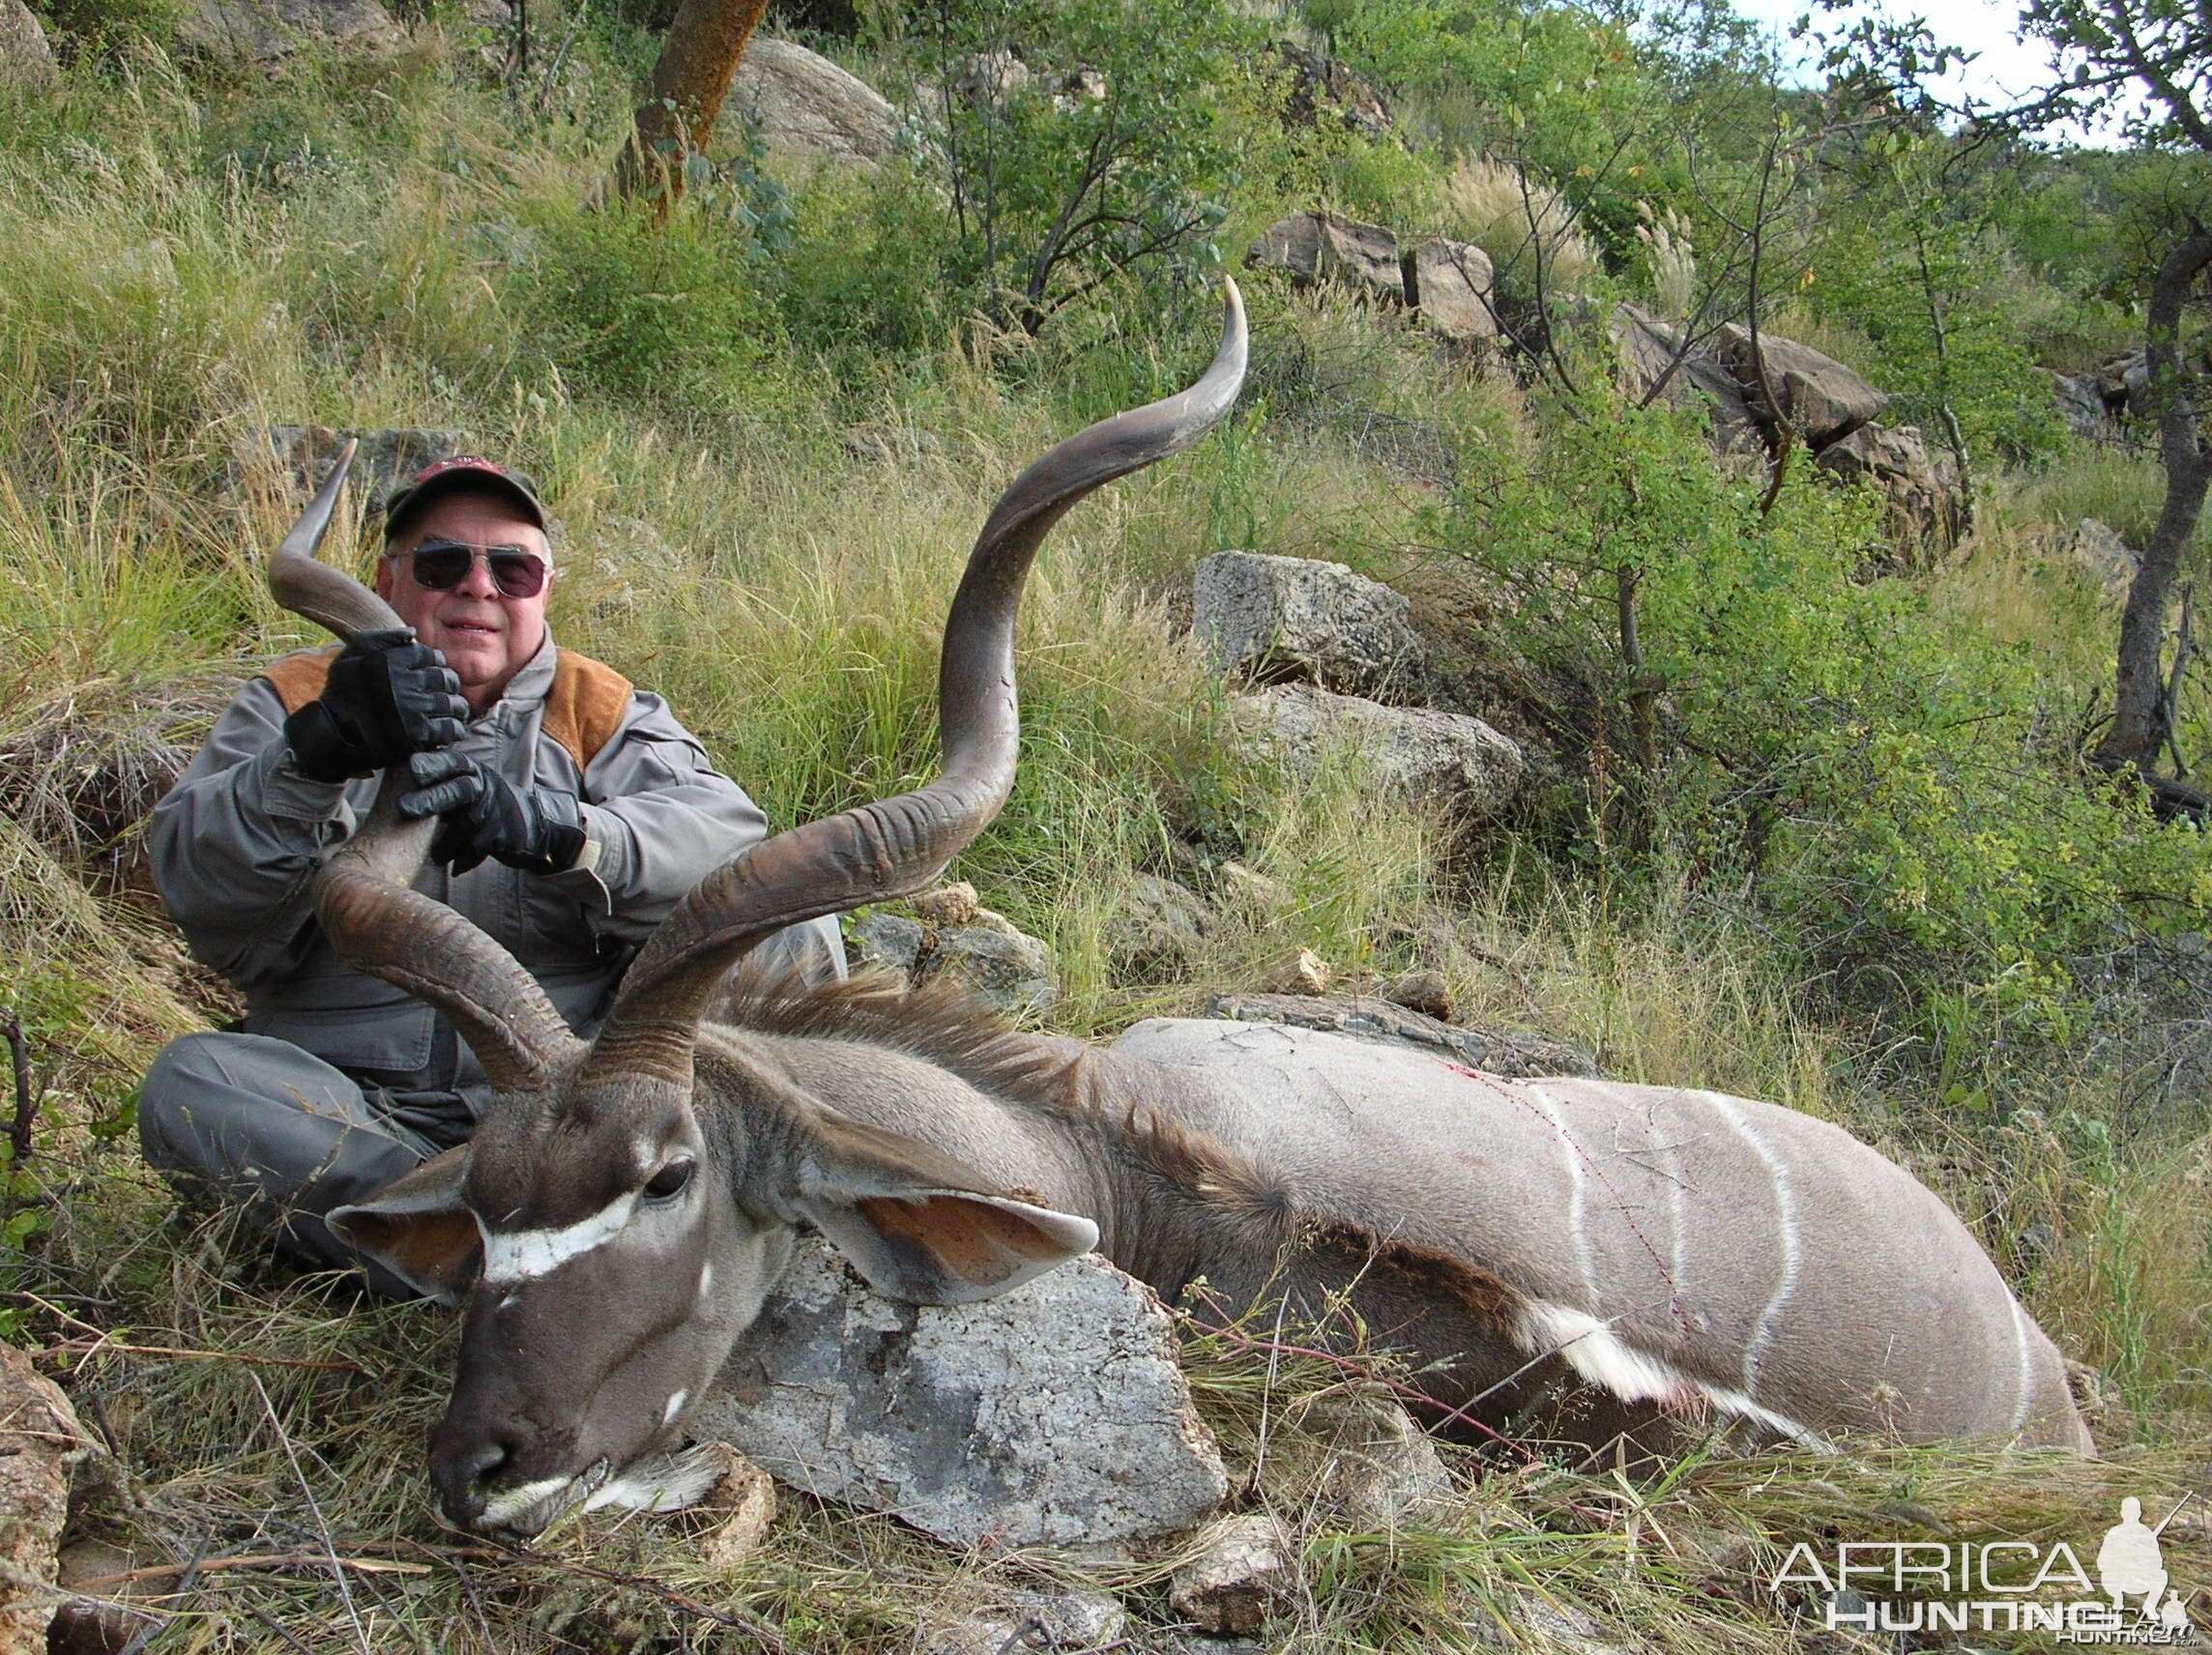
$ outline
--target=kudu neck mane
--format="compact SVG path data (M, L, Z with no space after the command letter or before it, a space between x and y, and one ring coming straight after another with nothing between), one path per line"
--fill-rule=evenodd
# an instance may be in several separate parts
M1190 1279L1197 1256L1275 1259L1311 1251L1372 1258L1400 1270L1429 1268L1408 1249L1333 1215L1301 1210L1283 1181L1262 1171L1248 1153L1154 1110L1132 1080L1130 1064L1101 1065L1093 1050L1072 1040L1016 1031L956 986L931 982L910 989L888 973L863 973L846 981L808 985L795 976L743 973L709 1012L710 1022L739 1034L820 1039L867 1045L916 1058L972 1087L989 1103L1034 1123L1079 1148L1074 1160L1104 1184L1086 1191L1103 1232L1101 1249L1126 1269L1171 1296ZM1011 1190L999 1193L1063 1201L1070 1192ZM1471 1291L1456 1281L1447 1284L1451 1298L1465 1301ZM1222 1235L1233 1243L1226 1248L1208 1239ZM1215 1283L1233 1293L1239 1284Z

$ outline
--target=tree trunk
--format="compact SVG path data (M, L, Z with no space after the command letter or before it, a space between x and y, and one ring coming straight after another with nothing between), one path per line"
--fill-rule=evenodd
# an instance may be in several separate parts
M635 111L633 135L616 164L612 187L625 199L658 193L664 206L682 194L686 158L705 148L733 76L768 0L683 0L654 68L649 98Z
M2178 344L2182 308L2194 282L2212 262L2212 232L2198 227L2168 255L2157 275L2150 301L2146 352L2167 487L2160 515L2130 590L2121 624L2114 719L2094 759L2105 769L2149 770L2167 735L2168 706L2161 658L2169 596L2184 551L2197 524L2212 474L2212 459L2198 431L2198 388L2183 368Z

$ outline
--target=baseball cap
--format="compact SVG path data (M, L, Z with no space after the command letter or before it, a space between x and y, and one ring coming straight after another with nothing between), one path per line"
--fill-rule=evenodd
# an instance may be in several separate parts
M383 508L385 516L384 537L389 541L401 532L407 521L438 498L461 488L489 488L509 498L541 532L547 528L547 516L537 492L535 481L527 474L509 469L481 456L464 455L437 461L423 467L386 499Z

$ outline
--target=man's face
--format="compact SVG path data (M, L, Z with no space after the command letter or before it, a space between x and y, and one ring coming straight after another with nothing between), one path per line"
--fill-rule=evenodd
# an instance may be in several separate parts
M434 500L388 548L377 568L377 590L422 643L439 651L457 677L473 715L480 715L495 703L513 676L537 653L545 636L544 610L550 587L550 556L546 537L499 493L460 490ZM480 551L512 546L537 555L548 565L546 584L534 595L514 598L500 592L484 557L476 557L460 584L443 592L424 588L412 576L413 548L431 542L453 542Z

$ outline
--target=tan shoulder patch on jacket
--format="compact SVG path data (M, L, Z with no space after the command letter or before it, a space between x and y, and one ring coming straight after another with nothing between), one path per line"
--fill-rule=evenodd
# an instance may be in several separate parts
M340 646L333 645L321 650L301 652L285 655L269 664L257 676L269 682L276 690L288 716L321 696L331 666Z
M626 713L633 688L629 681L602 663L566 649L557 649L555 674L543 707L541 733L567 749L580 773L615 737ZM288 654L269 664L257 675L273 684L288 716L321 696L338 645L320 650Z
M565 747L575 763L580 774L614 737L626 713L634 687L627 679L598 661L565 649L558 649L555 675L544 705L541 727L543 734Z

